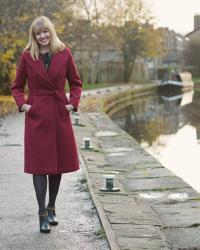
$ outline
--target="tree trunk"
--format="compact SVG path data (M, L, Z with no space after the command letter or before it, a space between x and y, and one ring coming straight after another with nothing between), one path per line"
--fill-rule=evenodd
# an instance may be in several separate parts
M95 84L98 84L99 83L100 71L100 50L98 50L97 60L96 67L96 75Z
M92 53L89 53L89 57L88 68L88 79L87 80L88 84L91 84L92 82Z
M124 60L124 82L129 82L130 77L134 66L134 62L130 62L129 60Z

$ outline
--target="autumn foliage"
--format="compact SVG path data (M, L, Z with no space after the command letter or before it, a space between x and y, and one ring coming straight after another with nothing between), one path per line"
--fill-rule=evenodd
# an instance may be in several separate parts
M156 56L158 51L155 45L160 39L155 40L157 34L152 25L148 25L151 20L148 9L144 4L142 0L103 0L99 1L95 0L90 1L82 0L36 0L22 1L8 0L6 1L0 0L1 7L0 12L0 94L10 94L10 87L15 74L16 66L19 56L28 41L28 30L30 25L34 18L40 15L45 15L49 17L55 25L59 36L66 45L79 52L79 61L77 62L81 78L87 69L88 73L87 80L88 83L99 83L100 75L100 53L107 48L114 48L121 52L123 60L124 75L123 80L128 82L137 56L152 57ZM95 78L90 76L92 71L96 72ZM87 58L84 56L87 50Z

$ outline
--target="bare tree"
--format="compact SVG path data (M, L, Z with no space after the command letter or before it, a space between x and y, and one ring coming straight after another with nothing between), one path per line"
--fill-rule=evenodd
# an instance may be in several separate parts
M142 0L112 0L108 1L104 1L105 7L105 11L102 20L107 23L115 27L116 31L114 37L110 37L113 39L113 43L122 53L124 61L124 81L128 82L130 78L137 57L143 55L146 48L146 39L145 31L143 26L150 22L152 18L148 13L147 9Z

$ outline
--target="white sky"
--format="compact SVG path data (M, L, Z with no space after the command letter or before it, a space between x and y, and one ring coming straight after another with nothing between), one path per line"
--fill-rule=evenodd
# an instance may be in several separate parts
M174 30L177 32L185 32L185 33L189 32L193 30L193 18L194 14L199 13L200 13L200 0L146 0L147 4L152 4L152 8L153 14L155 17L155 22L156 26L165 27L169 27L169 28Z

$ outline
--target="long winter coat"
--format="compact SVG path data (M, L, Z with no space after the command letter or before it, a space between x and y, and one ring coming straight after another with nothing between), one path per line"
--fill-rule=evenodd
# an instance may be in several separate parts
M79 163L75 139L69 113L65 106L69 103L74 106L74 111L77 111L80 99L82 87L82 83L78 74L70 49L67 48L52 55L51 63L47 73L41 56L35 62L28 51L23 52L20 58L15 79L10 90L21 113L21 106L25 103L32 105L25 115L24 146L24 172L32 174L57 174L75 171L79 169ZM65 91L66 78L68 79L70 96L68 101ZM24 96L24 88L27 81L29 93L27 99Z

